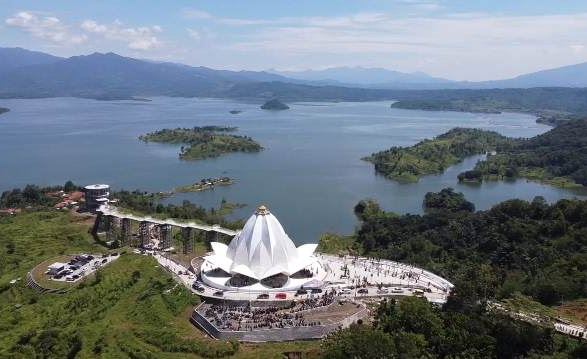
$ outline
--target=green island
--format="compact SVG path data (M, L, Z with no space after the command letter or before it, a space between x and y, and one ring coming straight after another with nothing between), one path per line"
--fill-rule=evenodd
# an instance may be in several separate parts
M495 132L476 129L460 128L455 128L430 140L424 140L411 147L394 147L374 154L363 159L374 164L376 172L381 174L390 179L407 182L417 182L421 176L440 173L450 166L458 163L467 157L492 151L511 146L514 140L505 137Z
M263 147L251 138L246 136L233 135L227 133L236 131L237 127L204 126L204 127L164 129L142 135L138 138L145 142L151 142L173 144L182 144L180 151L179 158L185 160L197 160L217 157L223 154L237 152L244 152L249 153L262 151Z
M580 187L587 186L587 120L568 120L545 133L529 139L516 139L512 141L510 146L502 146L495 155L490 155L483 161L478 162L474 169L461 173L458 177L460 181L481 181L485 179L510 179L522 177L547 183L560 187Z
M0 107L0 114L1 114L5 113L9 111L9 109L7 108Z
M271 99L263 104L260 108L264 110L286 110L290 108L289 106L281 102L280 100L276 99Z
M531 202L516 200L503 202L486 211L475 212L463 195L448 189L426 195L423 215L400 215L383 211L375 201L360 201L353 209L361 224L351 236L328 234L321 239L320 250L336 254L349 253L357 255L397 260L431 270L451 280L456 285L447 303L440 308L417 296L386 300L372 306L372 320L360 323L330 335L323 340L273 343L241 343L210 339L189 322L190 313L200 300L171 277L152 257L134 254L127 248L117 249L122 257L63 294L41 294L29 288L22 279L35 264L72 252L102 253L108 251L89 234L92 223L85 215L53 209L48 193L56 189L31 186L4 192L0 198L0 207L17 206L22 210L14 215L0 215L0 328L4 334L0 339L0 357L90 358L99 357L134 358L281 358L291 355L303 358L510 358L523 357L580 359L587 355L587 343L555 332L544 322L531 323L517 319L506 310L496 310L497 306L552 319L561 315L570 322L582 322L577 315L587 310L587 245L585 241L587 201L563 200L550 204L538 196ZM197 206L164 206L157 204L150 193L121 191L113 195L120 199L120 205L147 213L210 219L213 213Z
M228 186L234 184L234 180L228 177L219 177L217 178L210 178L202 179L199 181L189 185L182 186L175 188L175 192L183 193L190 192L198 192L215 188L215 186Z

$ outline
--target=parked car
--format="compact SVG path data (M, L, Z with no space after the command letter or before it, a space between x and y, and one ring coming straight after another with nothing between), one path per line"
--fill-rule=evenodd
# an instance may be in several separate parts
M322 289L316 288L315 288L311 290L311 293L314 294L322 293Z
M74 281L73 277L69 276L67 278L66 276L66 281L70 282Z
M297 290L296 294L299 295L303 295L308 293L307 290L306 290L302 288L301 288Z
M404 290L400 287L396 287L392 289L392 292L397 293L402 293L403 291Z
M224 293L223 291L217 291L213 293L213 295L219 297L223 297Z
M364 288L359 288L357 292L360 294L368 294L368 289Z
M269 294L263 293L264 294L259 294L257 297L257 299L269 299Z
M380 294L385 294L389 293L389 290L386 288L379 288L381 289L377 290L377 293Z
M103 264L107 263L107 259L104 259L100 262Z
M344 290L343 288L340 292L340 294L347 295L351 294L353 292L350 289L346 288Z
M276 300L277 299L283 300L287 298L287 297L286 293L277 293L275 296Z

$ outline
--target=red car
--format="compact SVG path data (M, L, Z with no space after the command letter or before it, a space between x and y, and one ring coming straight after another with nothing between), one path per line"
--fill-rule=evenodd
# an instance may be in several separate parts
M287 296L286 293L277 293L275 296L276 299L280 299L281 300L286 299Z

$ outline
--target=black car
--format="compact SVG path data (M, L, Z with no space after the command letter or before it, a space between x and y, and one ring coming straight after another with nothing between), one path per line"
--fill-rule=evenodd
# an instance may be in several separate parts
M307 290L303 289L298 289L296 293L298 295L303 295L308 293Z
M314 289L313 290L312 288L311 293L314 294L322 293L322 289L316 288Z
M217 291L213 293L213 295L219 297L223 297L224 293L223 291Z
M360 288L359 290L358 288L358 293L361 294L366 294L368 293L368 289L364 288Z
M257 299L269 299L269 294L263 293L265 294L261 294L257 296Z

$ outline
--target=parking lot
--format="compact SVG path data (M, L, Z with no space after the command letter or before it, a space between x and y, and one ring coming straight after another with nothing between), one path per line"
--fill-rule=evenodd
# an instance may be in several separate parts
M71 256L69 262L65 263L56 262L50 265L45 273L51 281L74 283L94 272L98 269L106 265L119 258L118 253L113 253L111 254L103 254L98 255L82 254Z

